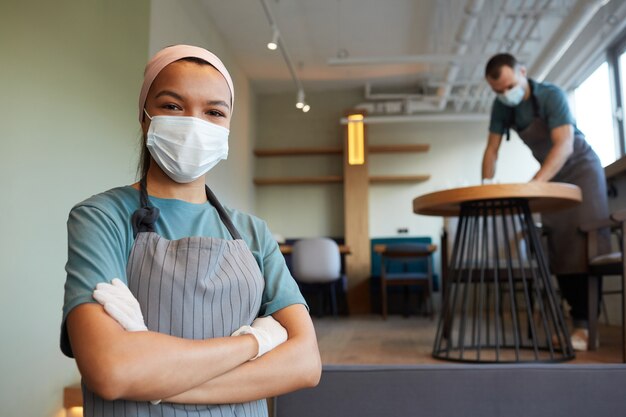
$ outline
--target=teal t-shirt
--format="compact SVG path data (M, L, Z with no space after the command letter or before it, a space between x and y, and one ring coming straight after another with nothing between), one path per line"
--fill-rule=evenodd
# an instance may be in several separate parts
M67 224L68 232L68 255L63 312L63 324L70 310L81 304L95 302L91 295L99 282L110 282L115 276L126 282L126 267L134 241L131 216L139 206L139 191L130 186L113 189L94 196L78 204L71 210ZM277 244L265 222L256 217L225 207L227 213L252 253L265 280L265 284L259 316L266 316L292 304L306 304L295 281L289 271ZM150 202L161 211L155 226L155 232L169 240L177 240L185 237L198 236L233 239L219 217L217 210L210 203L194 204L179 200L150 197Z
M545 121L549 129L568 124L572 125L575 130L575 134L582 136L582 134L576 127L574 118L570 110L566 94L563 90L553 84L545 82L541 83L531 81L533 84L533 94L536 98L539 109L539 115L541 119ZM534 112L531 98L522 101L520 104L512 108L505 105L496 98L493 103L489 128L490 133L504 134L507 123L511 116L511 112L515 111L515 131L523 130L529 126L534 118Z

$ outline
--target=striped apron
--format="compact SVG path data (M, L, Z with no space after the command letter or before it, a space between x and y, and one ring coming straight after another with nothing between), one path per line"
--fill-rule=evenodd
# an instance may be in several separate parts
M141 189L141 200L142 208L136 211L132 219L135 238L127 266L127 276L129 289L138 300L149 330L187 339L203 339L229 336L242 325L250 324L258 315L264 286L264 280L255 259L220 203L210 190L206 188L208 201L215 207L233 239L229 240L207 237L189 237L173 241L164 238L154 232L154 223L159 215L158 208L151 207L142 180ZM202 405L191 405L164 403L154 405L149 402L125 401L106 401L94 394L83 383L84 413L85 417L100 417L123 416L127 417L172 416L224 417L229 416L268 416L266 400L261 400L238 404Z
M548 228L548 248L551 271L556 275L587 273L587 256L586 237L578 228L582 224L608 218L609 215L605 175L599 159L582 135L574 133L574 151L561 169L551 181L574 184L582 189L583 202L571 208L551 213L542 214L542 224ZM529 79L534 116L534 121L522 131L516 129L520 137L529 148L537 161L542 165L553 146L549 127L539 116L539 108L536 98L532 93L533 81ZM608 230L603 230L598 239L599 254L608 253L610 249L610 238Z

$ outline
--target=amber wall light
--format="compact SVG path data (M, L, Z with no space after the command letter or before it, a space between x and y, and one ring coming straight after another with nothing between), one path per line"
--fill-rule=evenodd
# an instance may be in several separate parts
M354 114L352 115L348 115L348 163L351 165L361 165L365 163L364 148L364 118L362 114Z

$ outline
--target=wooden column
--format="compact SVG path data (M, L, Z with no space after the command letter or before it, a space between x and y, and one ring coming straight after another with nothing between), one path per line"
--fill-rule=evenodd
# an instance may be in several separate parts
M365 158L364 163L360 165L349 165L348 160L348 124L344 130L344 212L345 242L349 246L351 253L346 259L346 272L348 280L348 301L350 314L364 314L370 312L370 288L369 283L371 263L371 257L369 231L369 184L367 138L367 130L364 124L364 142L363 146ZM356 111L348 114L363 114L362 112Z

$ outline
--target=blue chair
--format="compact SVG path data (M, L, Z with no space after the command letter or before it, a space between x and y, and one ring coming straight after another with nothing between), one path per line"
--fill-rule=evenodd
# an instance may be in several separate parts
M433 320L434 314L432 299L433 287L432 254L436 249L436 245L424 243L401 243L388 245L380 244L375 246L373 251L381 255L380 267L381 311L383 317L386 321L388 309L387 287L392 286L421 286L423 290L422 304L426 306L426 312ZM425 270L420 270L410 269L410 263L425 261Z

